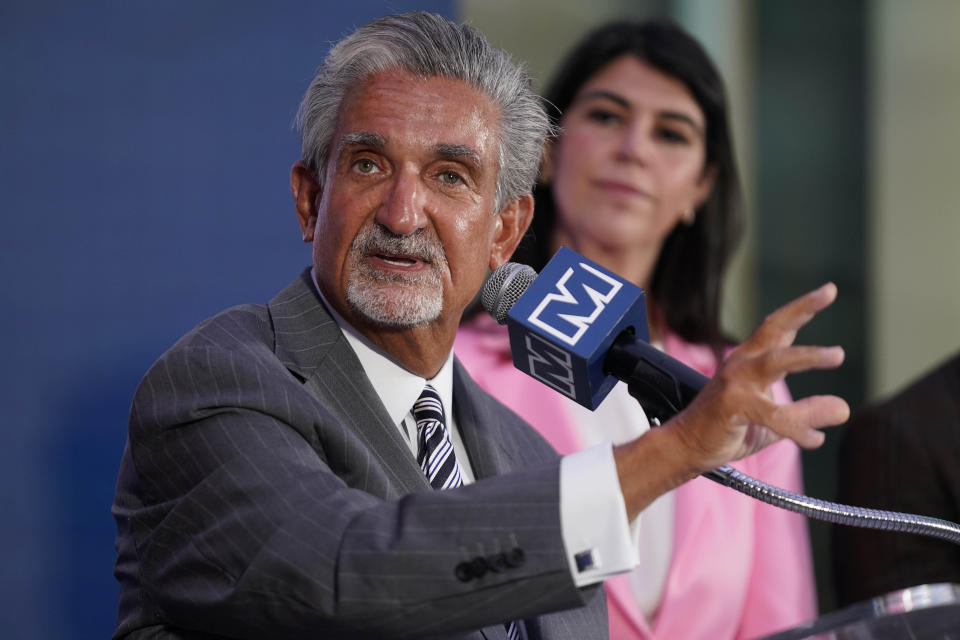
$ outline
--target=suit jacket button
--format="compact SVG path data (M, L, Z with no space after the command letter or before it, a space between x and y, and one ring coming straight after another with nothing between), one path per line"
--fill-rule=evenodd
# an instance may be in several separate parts
M455 574L458 579L463 582L469 581L474 577L471 564L465 561L458 564L455 569Z
M506 552L505 557L506 566L514 568L524 565L525 560L525 555L523 550L519 547L515 547Z
M486 559L480 556L476 556L470 563L471 570L474 577L481 578L488 570Z

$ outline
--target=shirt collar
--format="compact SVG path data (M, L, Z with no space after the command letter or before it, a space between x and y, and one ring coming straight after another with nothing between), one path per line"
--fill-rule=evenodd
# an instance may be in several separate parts
M357 356L364 371L381 400L394 424L399 424L409 412L423 390L425 384L429 381L439 394L449 423L452 404L452 374L453 350L451 349L444 364L435 377L429 380L412 373L400 366L353 327L329 304L319 286L313 268L311 274L314 285L325 307L334 319Z

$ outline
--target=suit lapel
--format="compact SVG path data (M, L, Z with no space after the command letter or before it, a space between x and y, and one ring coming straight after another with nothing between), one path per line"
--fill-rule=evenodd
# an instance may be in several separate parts
M336 323L324 307L314 286L308 268L290 285L276 296L268 305L276 336L275 353L290 371L297 376L333 417L362 440L373 458L371 462L379 466L389 480L387 486L380 486L369 473L365 480L374 484L356 487L387 499L428 488L428 484L399 432L365 374L355 354Z
M458 359L454 359L453 389L454 407L458 427L470 460L470 464L477 479L503 474L515 470L521 466L517 457L517 451L508 444L513 442L511 435L505 432L506 427L489 409L488 405L478 400L483 397L484 393L465 371Z

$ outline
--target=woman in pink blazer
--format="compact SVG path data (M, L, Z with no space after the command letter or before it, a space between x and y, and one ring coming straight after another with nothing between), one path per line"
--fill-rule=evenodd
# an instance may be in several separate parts
M608 24L588 36L570 54L544 96L560 132L545 149L532 231L513 258L540 269L558 248L565 245L638 284L646 291L651 340L667 353L709 376L730 344L718 326L722 274L742 228L722 80L702 48L677 26L662 22ZM755 638L811 620L816 614L811 557L805 521L799 516L759 502L700 477L673 491L644 512L636 529L642 566L607 583L611 639L711 639ZM620 385L594 416L512 367L506 331L482 314L465 323L454 349L475 380L534 426L563 454L605 439L617 442L637 436L645 427L645 417ZM733 465L750 475L792 491L802 491L799 450L786 440ZM779 401L790 398L782 380L771 391Z

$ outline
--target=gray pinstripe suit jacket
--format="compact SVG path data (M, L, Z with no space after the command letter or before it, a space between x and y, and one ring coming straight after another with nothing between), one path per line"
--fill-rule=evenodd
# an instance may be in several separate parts
M605 600L599 588L577 589L571 581L559 529L559 458L532 429L475 385L457 361L454 376L455 412L478 483L444 493L431 490L337 325L322 306L306 271L267 305L234 307L201 324L165 353L146 374L134 399L113 511L118 526L116 575L121 584L117 638L416 638L427 637L504 638L503 620L526 619L530 638L606 638ZM462 561L522 549L524 562L463 582L454 573Z

